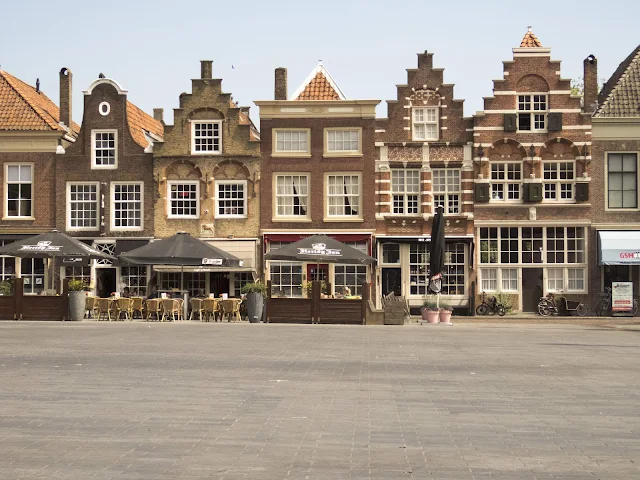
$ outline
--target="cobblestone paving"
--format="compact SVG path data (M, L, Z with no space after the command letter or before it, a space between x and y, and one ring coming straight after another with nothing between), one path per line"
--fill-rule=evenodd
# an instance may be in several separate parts
M569 325L479 325L383 327L239 324L52 323L0 322L0 479L366 479L633 479L640 479L640 332Z

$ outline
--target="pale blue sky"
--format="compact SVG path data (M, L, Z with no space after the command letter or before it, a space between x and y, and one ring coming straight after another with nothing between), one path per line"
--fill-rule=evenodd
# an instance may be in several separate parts
M576 78L582 76L582 60L591 53L599 59L599 77L608 78L618 65L639 43L640 1L540 0L533 2L475 0L435 2L427 1L378 1L323 0L314 2L184 0L65 2L46 0L26 0L0 3L0 66L33 86L38 76L43 90L58 103L58 72L64 65L74 73L74 120L81 121L84 89L102 72L129 90L129 99L150 114L155 106L165 108L165 120L170 124L181 92L191 92L190 79L200 77L199 59L214 60L214 77L223 79L223 90L232 93L241 105L252 105L252 117L257 120L258 109L252 101L273 99L273 69L281 65L289 69L289 94L304 80L320 58L348 98L381 99L377 116L386 116L386 100L396 98L395 85L406 82L406 69L417 67L416 53L426 50L434 53L434 65L445 69L445 82L456 84L455 97L465 99L465 116L482 109L482 97L491 95L493 79L502 78L502 61L512 59L511 48L518 46L529 24L544 46L552 48L552 59L562 60L561 69L564 78Z

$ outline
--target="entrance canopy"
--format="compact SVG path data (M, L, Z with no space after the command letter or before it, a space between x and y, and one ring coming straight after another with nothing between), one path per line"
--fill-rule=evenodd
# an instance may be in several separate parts
M598 253L599 265L609 265L640 264L640 230L638 231L598 231L599 248Z

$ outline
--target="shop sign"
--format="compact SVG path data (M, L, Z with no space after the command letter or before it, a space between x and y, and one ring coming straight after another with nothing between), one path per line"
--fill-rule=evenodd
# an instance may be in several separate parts
M633 310L633 282L612 282L612 312L628 312Z
M222 259L214 258L203 258L202 261L202 265L222 265L223 263Z

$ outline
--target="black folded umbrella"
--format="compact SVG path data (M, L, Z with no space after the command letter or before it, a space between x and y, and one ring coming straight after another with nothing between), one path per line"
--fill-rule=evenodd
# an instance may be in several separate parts
M266 254L264 259L272 260L307 261L319 263L331 263L368 265L375 262L374 258L361 252L361 251L325 235L314 235L282 247Z
M430 242L430 281L429 288L436 293L441 292L442 280L445 264L445 234L444 211L443 206L438 206L433 221Z

